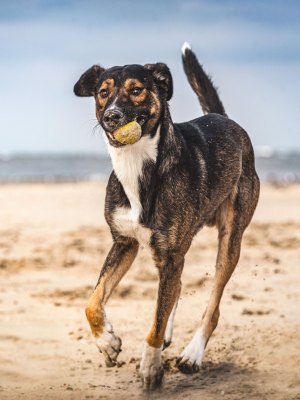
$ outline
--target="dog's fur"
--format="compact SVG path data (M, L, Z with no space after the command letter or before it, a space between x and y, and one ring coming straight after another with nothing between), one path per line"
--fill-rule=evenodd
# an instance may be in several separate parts
M247 133L236 123L228 118L216 90L188 45L183 46L183 64L188 80L199 99L205 115L192 121L177 124L172 122L167 102L171 98L173 89L170 71L165 64L128 65L106 69L96 65L84 73L74 87L75 94L79 96L94 96L96 103L96 116L104 130L114 169L109 179L106 195L105 216L113 237L113 245L102 268L97 285L87 305L86 314L98 347L103 354L108 365L115 365L122 341L115 335L112 327L105 315L104 306L113 290L130 267L138 251L139 244L147 246L151 253L159 274L159 283L157 303L153 324L147 337L140 367L140 374L146 388L152 388L160 384L163 374L161 351L171 343L173 321L181 287L181 275L184 264L184 258L196 233L205 225L216 226L219 233L219 244L213 290L205 312L193 338L178 358L178 367L182 372L191 373L199 370L205 347L218 322L220 301L224 289L239 259L242 236L253 215L259 196L259 180L255 170L253 149ZM123 145L114 138L114 130L135 119L142 127L142 138L133 145Z

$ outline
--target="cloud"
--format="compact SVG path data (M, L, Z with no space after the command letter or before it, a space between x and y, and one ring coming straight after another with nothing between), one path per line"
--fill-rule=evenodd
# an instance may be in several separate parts
M134 12L127 1L113 4L119 10L112 15L107 2L85 2L86 8L81 1L47 2L31 1L25 14L19 13L26 2L19 1L19 7L4 10L1 2L0 49L1 120L0 135L2 148L13 151L94 151L102 146L98 135L92 135L92 129L95 123L93 100L74 98L72 91L73 85L81 73L92 64L99 63L105 66L163 61L171 67L175 84L175 95L171 102L171 108L174 120L181 121L199 116L200 109L194 94L188 86L181 67L180 46L185 40L189 41L208 72L212 74L219 87L226 109L250 132L255 144L279 147L300 147L300 136L297 131L300 121L297 110L299 87L298 79L300 62L299 26L293 23L297 11L291 8L291 25L284 23L287 11L282 11L284 17L280 23L278 9L256 2L244 8L236 1L227 2L227 9L221 1L207 2L201 1L175 2L167 2L153 10L153 3L136 2Z

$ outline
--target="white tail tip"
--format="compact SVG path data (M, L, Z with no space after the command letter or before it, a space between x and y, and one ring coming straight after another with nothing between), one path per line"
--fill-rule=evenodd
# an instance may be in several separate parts
M184 42L184 43L181 49L182 51L182 53L184 56L187 49L191 50L191 47L189 43L188 42Z

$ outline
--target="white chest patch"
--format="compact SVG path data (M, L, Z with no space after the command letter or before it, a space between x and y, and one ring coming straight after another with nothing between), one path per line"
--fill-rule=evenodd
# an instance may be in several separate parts
M148 161L156 162L157 154L157 147L160 135L160 126L154 137L144 136L137 142L133 144L118 148L111 146L107 140L109 155L110 153L115 174L122 185L130 204L130 208L121 207L115 210L114 221L119 230L122 235L136 238L142 245L147 246L151 235L150 229L144 227L139 223L139 219L142 209L139 193L139 180L142 176L144 164Z

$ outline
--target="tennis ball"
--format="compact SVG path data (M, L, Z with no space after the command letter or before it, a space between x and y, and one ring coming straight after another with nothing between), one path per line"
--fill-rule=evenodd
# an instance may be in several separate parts
M140 124L135 121L131 121L117 129L114 133L114 138L123 144L133 144L137 142L140 139L142 131Z

